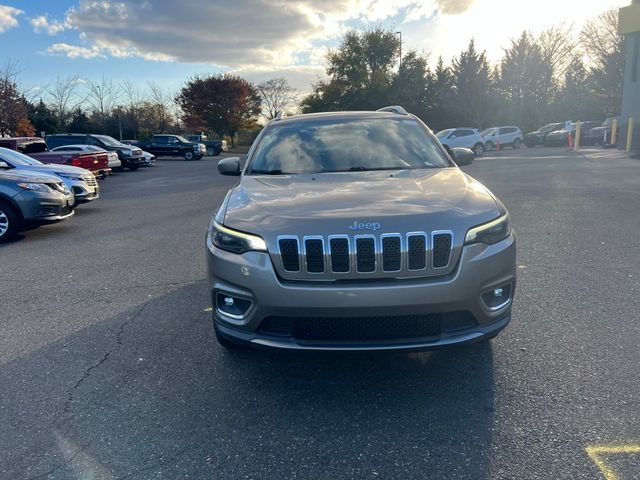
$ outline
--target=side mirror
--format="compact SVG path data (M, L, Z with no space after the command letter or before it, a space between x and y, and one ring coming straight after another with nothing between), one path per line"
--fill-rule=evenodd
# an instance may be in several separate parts
M240 157L230 157L222 159L218 163L218 170L221 175L234 176L239 176L241 172L240 163Z
M451 151L453 158L457 165L462 166L469 165L473 163L475 156L472 150L465 148L452 148Z
M9 164L4 161L0 160L0 169L8 169L12 168Z

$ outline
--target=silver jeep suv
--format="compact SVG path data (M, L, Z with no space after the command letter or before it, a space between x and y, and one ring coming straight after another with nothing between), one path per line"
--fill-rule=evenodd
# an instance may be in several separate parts
M236 157L219 161L220 174L241 176L237 185L230 190L210 223L207 234L208 268L215 330L220 343L226 347L247 345L271 348L318 350L418 350L493 338L509 323L516 280L516 243L505 207L487 188L460 170L430 131L418 118L397 107L388 107L376 112L348 112L313 114L276 118L265 127L248 152L245 166ZM471 150L451 149L459 164L473 160Z

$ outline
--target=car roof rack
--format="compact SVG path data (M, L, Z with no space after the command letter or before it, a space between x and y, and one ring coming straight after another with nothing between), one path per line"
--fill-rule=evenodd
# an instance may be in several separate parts
M387 112L394 113L402 115L408 115L408 112L402 107L398 105L393 105L395 106L388 106L378 109L377 112Z
M284 111L278 112L276 116L273 120L280 120L287 117L295 116L295 114L293 112L284 110L286 111Z

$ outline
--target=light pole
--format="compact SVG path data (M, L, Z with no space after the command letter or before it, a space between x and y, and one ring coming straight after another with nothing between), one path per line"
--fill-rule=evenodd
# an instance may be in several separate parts
M399 71L400 71L402 64L402 32L400 31L395 32L395 34L399 36L399 44L400 42L399 51Z

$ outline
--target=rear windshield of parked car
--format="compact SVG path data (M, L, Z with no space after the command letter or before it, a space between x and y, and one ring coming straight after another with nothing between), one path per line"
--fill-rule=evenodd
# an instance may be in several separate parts
M348 171L440 168L453 166L424 127L415 119L386 119L382 119L306 120L301 122L270 125L259 143L247 172L255 174L266 173L270 174L343 172Z

